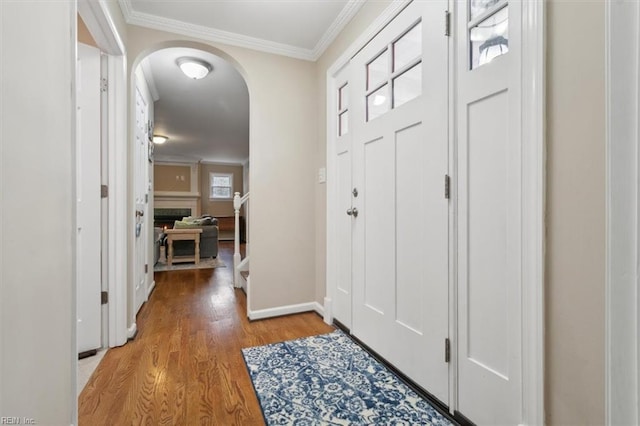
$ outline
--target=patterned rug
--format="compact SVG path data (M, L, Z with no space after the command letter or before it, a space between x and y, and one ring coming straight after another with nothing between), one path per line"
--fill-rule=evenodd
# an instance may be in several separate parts
M402 382L396 376L338 329L332 333L263 346L248 348L242 350L254 387L259 399L267 425L428 425L441 426L454 424Z
M226 267L225 262L218 258L202 258L197 266L192 262L178 263L174 263L170 268L166 263L165 259L161 257L158 262L154 267L154 272L169 271L179 270L200 269L208 269L222 267Z

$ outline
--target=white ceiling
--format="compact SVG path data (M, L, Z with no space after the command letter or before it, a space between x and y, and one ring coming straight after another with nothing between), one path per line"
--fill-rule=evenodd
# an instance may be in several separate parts
M141 65L152 91L157 98L155 104L155 132L168 135L170 139L166 144L155 146L156 157L160 159L178 156L217 162L242 163L248 159L249 129L249 97L244 81L231 65L210 53L188 49L172 48L154 52ZM198 38L308 60L316 60L361 7L365 0L119 0L125 19L129 24L173 32ZM214 66L213 73L201 80L190 80L181 73L175 62L179 56L194 56L205 60Z
M210 53L188 48L169 48L152 53L142 62L142 68L153 95L157 99L154 103L154 133L168 136L169 140L164 144L155 146L155 154L158 159L178 156L193 159L229 163L242 163L248 159L249 149L249 97L247 87L243 78L228 62ZM202 59L212 65L213 69L209 75L200 80L193 80L185 76L177 65L176 60L184 56Z

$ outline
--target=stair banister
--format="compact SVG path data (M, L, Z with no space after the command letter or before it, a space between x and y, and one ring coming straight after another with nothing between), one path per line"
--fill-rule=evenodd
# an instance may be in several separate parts
M240 212L240 208L249 200L249 193L246 193L242 198L239 192L235 192L233 201L235 217L234 236L234 286L237 288L241 287L241 283L240 270L239 266L242 260L240 252L240 222L239 218ZM248 219L244 222L246 227L245 231L245 235L248 235ZM248 258L248 243L245 248L246 252L245 256ZM246 212L248 208L248 205L244 207Z

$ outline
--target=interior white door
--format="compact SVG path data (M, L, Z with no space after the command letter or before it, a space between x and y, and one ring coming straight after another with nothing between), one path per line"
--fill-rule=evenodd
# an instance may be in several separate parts
M338 83L335 113L333 118L336 120L335 161L336 208L331 212L334 216L336 249L336 263L335 290L333 296L333 316L348 328L352 328L352 225L351 216L346 213L353 208L352 163L351 147L352 133L349 128L350 111L349 96L351 88L348 81L348 68L344 68L335 77Z
M101 55L99 49L78 43L77 114L76 177L77 211L77 231L76 238L77 260L77 344L79 353L99 348L101 347L101 200L100 192L101 178L101 138L100 84L101 74Z
M458 15L458 173L457 185L458 207L458 410L477 424L512 425L520 423L522 414L521 366L522 290L522 220L522 165L519 48L519 32L520 2L501 1L474 8L474 2L465 2L466 6Z
M134 173L135 197L135 267L134 312L138 312L143 303L147 300L146 272L147 252L147 233L145 221L148 199L148 135L149 131L148 124L149 109L144 97L136 86L136 105L135 145L134 160L136 165Z
M444 184L448 159L448 38L444 35L443 16L448 6L447 1L412 2L352 59L350 70L353 140L353 186L359 191L352 201L358 215L352 214L353 236L353 334L359 338L438 399L448 405L449 368L444 355L445 340L448 335L448 201L445 197Z

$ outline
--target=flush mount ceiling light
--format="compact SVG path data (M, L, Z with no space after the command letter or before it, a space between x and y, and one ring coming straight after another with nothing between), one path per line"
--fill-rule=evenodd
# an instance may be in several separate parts
M190 78L198 80L203 78L207 76L210 71L212 70L212 66L208 63L202 60L194 58L182 57L177 60L177 64L185 75Z
M169 138L167 136L159 135L153 135L153 139L152 140L154 144L162 144L166 142Z

